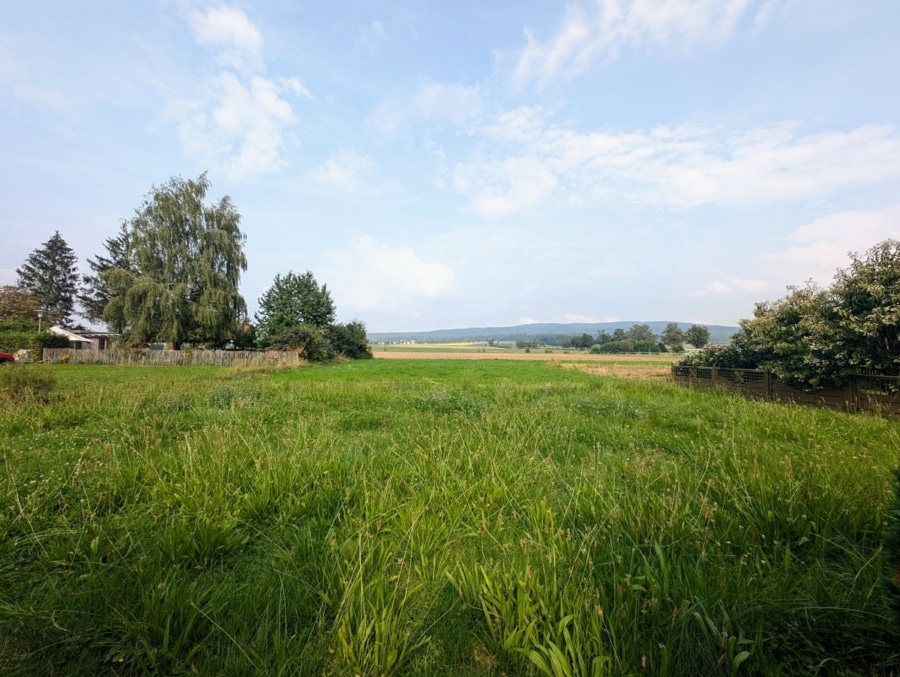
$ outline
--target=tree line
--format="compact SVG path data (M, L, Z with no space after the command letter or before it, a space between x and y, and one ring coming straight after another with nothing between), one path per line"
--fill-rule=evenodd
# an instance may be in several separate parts
M273 285L262 296L255 326L248 317L246 303L239 291L240 276L247 269L240 215L228 195L214 202L207 199L210 183L205 173L193 181L176 177L150 190L132 218L122 221L118 232L103 242L103 253L87 259L89 274L78 276L77 257L58 231L17 269L17 284L0 291L0 318L33 318L39 308L48 321L71 329L76 313L91 322L104 322L127 345L165 342L177 349L186 346L250 348L275 347L301 351L309 360L324 361L341 355L352 358L371 357L364 325L359 321L337 324L335 305L325 285L319 286L312 273L276 275Z
M593 334L585 332L578 336L559 334L538 335L532 339L516 341L516 346L520 348L531 349L543 346L558 346L565 349L580 349L598 353L616 354L621 353L642 353L681 352L687 344L697 348L706 346L710 338L710 332L707 327L695 324L683 331L675 321L667 324L661 335L656 335L647 324L636 324L628 329L617 328L611 333L602 329Z

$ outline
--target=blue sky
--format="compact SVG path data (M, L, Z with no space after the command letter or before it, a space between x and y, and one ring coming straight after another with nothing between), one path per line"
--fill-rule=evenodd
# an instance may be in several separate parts
M133 0L122 2L44 0L35 3L3 2L0 48L0 284L11 284L26 256L58 230L82 260L97 254L154 184L209 171L214 199L228 193L241 213L249 265L241 286L251 312L276 273L311 271L332 290L341 320L362 319L372 332L543 322L658 320L729 324L751 315L754 302L784 296L786 286L812 278L826 284L853 252L900 234L900 7L895 0L589 0L571 3L499 0L304 3L285 0L215 4L185 0Z

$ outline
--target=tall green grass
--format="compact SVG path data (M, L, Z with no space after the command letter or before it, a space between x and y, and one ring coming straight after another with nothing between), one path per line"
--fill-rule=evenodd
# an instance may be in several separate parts
M0 529L0 668L6 674L411 675L499 675L896 674L900 669L900 636L890 620L877 586L883 568L880 538L891 493L891 469L900 463L900 421L750 401L724 394L592 376L541 363L374 361L288 371L54 366L55 386L47 402L36 398L13 407L0 419L0 452L3 458Z

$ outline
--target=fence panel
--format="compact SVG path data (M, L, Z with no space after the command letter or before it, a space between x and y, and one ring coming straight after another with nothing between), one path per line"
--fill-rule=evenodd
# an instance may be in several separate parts
M181 351L167 350L142 350L115 349L105 350L45 349L41 355L44 363L63 362L75 364L92 364L138 366L197 366L268 365L275 364L293 366L304 365L305 361L297 352L273 351L258 352L254 351L194 350Z

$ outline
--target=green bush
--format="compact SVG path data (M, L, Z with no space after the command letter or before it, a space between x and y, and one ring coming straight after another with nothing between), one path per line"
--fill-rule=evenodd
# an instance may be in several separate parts
M10 331L0 332L0 352L4 352L12 354L21 349L33 349L33 341L35 337L35 333L30 332Z
M13 354L20 349L32 350L35 361L40 361L43 349L48 348L70 348L70 342L67 337L50 333L41 333L26 331L0 331L0 351Z
M8 365L0 369L0 399L11 404L28 404L37 403L44 404L48 402L55 383L54 374L46 368L39 366L20 366Z
M274 338L271 346L279 350L296 351L305 359L310 362L326 362L334 356L333 350L321 328L308 324L300 324L284 331Z
M333 350L338 354L350 359L367 359L373 357L369 344L364 324L358 320L347 324L334 324L329 326L326 331L327 338Z

